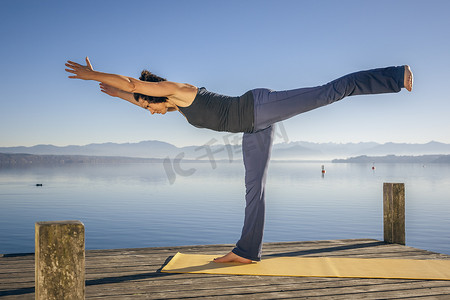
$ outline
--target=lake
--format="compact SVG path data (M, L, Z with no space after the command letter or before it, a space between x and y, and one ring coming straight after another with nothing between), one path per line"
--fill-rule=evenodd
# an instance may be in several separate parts
M23 253L34 252L34 223L38 221L65 220L81 220L86 226L86 249L100 249L235 243L239 238L244 216L244 170L241 162L232 162L219 162L214 166L207 162L185 162L178 166L159 163L125 164L83 164L62 166L0 169L0 253ZM383 239L383 182L404 182L406 190L406 245L450 255L450 164L377 164L374 171L371 164L356 164L321 162L271 162L266 189L266 223L264 241L269 242L363 238ZM326 174L322 176L321 165L325 166Z

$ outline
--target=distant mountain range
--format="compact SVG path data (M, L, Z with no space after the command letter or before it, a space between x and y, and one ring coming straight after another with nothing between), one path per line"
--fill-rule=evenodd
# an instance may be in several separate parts
M38 145L30 147L0 147L0 153L9 154L58 155L74 156L78 155L87 156L106 156L162 159L167 158L173 159L178 158L196 160L242 160L241 145L223 145L218 144L182 147L177 147L171 144L159 141L144 141L137 143L113 143L91 144L80 146L65 146L61 147L52 145ZM450 144L431 142L423 144L389 143L381 144L372 142L339 144L332 143L291 142L275 144L272 151L272 159L279 160L324 160L341 159L360 156L383 156L390 155L403 156L432 155L445 155L450 154Z

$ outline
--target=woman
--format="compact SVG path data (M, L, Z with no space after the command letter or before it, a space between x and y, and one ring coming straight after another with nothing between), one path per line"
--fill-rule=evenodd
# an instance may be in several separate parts
M144 70L139 80L131 77L94 71L86 56L86 66L70 61L66 62L66 71L73 74L69 78L98 81L102 92L115 97L119 97L148 110L152 113L164 114L169 111L178 111L184 115L189 123L197 127L219 131L244 132L242 144L245 171L246 199L245 218L241 237L232 251L222 257L214 259L215 262L234 262L247 263L260 260L261 256L265 209L264 189L274 132L273 124L304 112L335 102L347 96L355 95L389 93L399 92L403 88L412 91L413 75L409 66L389 67L357 72L347 75L321 86L283 91L274 91L267 89L253 89L239 97L230 97L216 94L189 84L171 82Z

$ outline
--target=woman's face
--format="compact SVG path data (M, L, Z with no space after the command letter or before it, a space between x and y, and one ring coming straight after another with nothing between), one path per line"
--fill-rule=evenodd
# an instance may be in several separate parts
M144 100L140 99L139 102L141 105L143 107L147 109L153 114L157 113L158 114L165 114L167 111L167 107L165 102L161 103L150 103Z

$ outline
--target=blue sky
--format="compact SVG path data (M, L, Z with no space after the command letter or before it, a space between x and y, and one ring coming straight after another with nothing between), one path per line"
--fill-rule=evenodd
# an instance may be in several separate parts
M91 81L69 80L63 66L67 59L83 62L85 56L89 56L95 69L136 77L144 67L172 81L187 82L220 93L237 96L253 88L263 87L279 90L320 85L351 72L384 66L410 64L415 75L414 93L403 91L397 94L350 97L340 102L295 117L282 123L290 141L331 142L340 143L365 141L423 143L433 140L450 144L450 98L448 94L450 61L449 17L450 1L237 1L24 1L2 0L0 4L0 131L0 146L34 145L38 144L71 145L110 142L126 143L147 140L162 140L179 146L204 144L213 139L221 141L224 134L191 127L179 113L157 116L123 101L100 93L97 83Z

